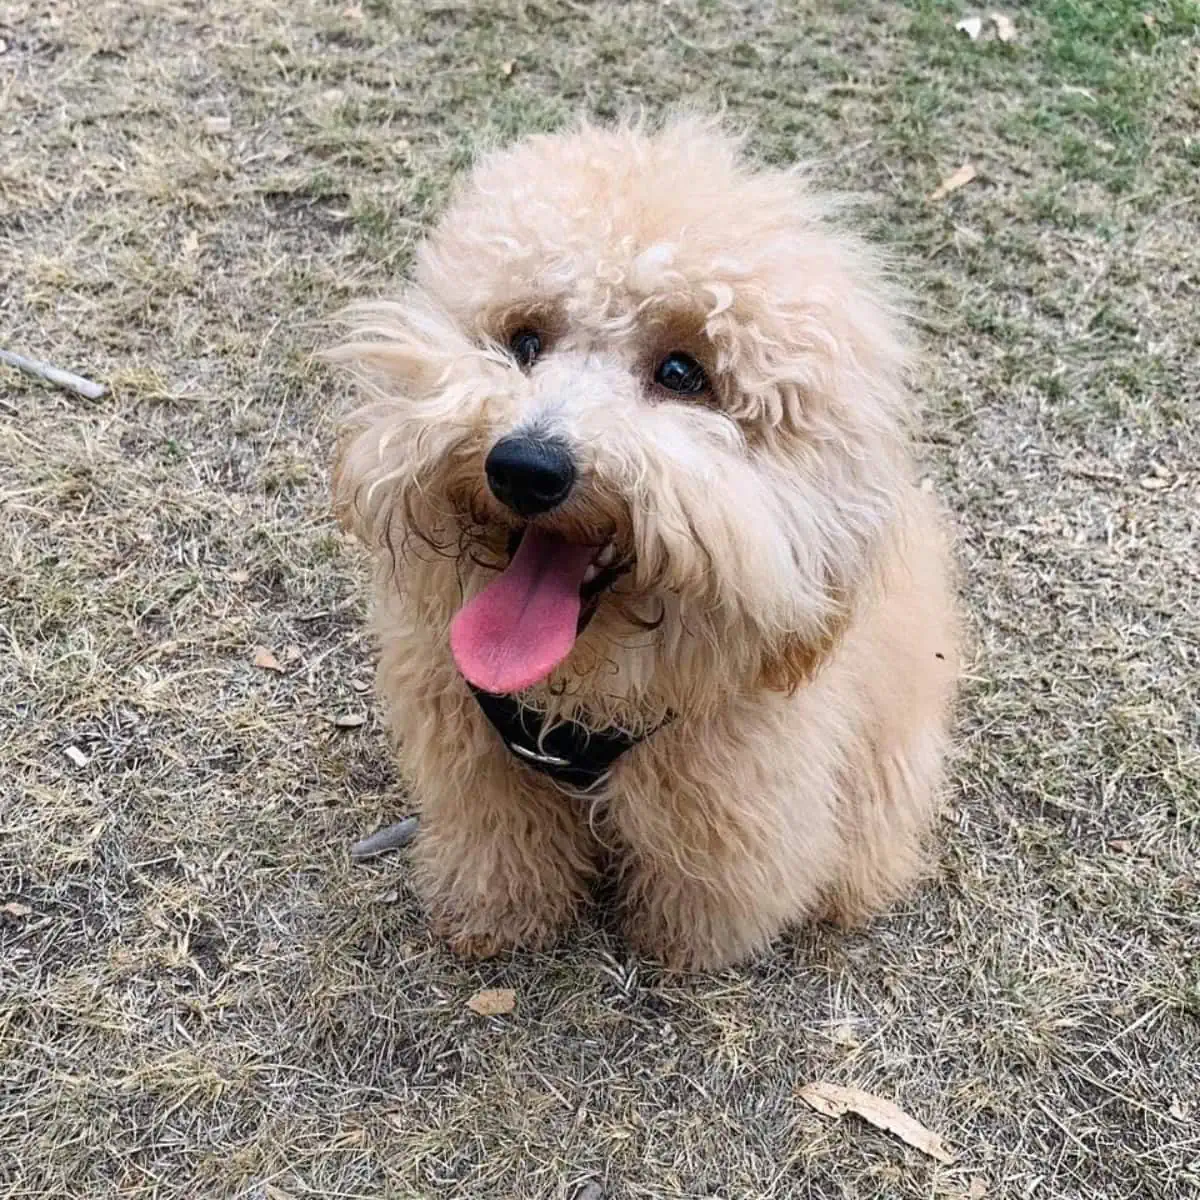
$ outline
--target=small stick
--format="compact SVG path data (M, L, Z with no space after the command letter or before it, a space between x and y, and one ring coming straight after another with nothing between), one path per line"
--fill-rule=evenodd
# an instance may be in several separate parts
M105 386L92 381L39 360L30 359L16 353L0 349L0 361L39 377L51 383L93 400L103 397L108 390Z
M378 856L391 850L402 848L412 841L417 832L418 820L417 816L409 816L355 843L351 848L351 855L354 860L360 862Z

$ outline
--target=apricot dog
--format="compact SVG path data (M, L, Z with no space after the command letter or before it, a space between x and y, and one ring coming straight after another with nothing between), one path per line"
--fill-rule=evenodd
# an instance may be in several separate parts
M907 332L871 252L836 223L800 174L748 166L738 143L703 118L678 118L656 129L627 125L537 136L483 158L417 254L413 281L402 298L359 306L350 338L335 351L368 393L345 427L334 478L337 513L375 554L379 689L421 819L414 864L437 928L455 950L472 956L549 943L578 916L598 873L615 870L625 928L636 947L675 968L714 968L759 952L790 923L809 917L858 922L888 905L920 874L934 815L956 669L956 631L945 542L934 501L913 485Z

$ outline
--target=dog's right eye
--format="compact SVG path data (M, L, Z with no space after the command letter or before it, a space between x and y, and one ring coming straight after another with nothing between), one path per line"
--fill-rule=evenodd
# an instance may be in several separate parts
M540 355L542 350L542 341L540 336L536 331L524 329L516 332L509 341L510 348L518 364L526 368L530 367Z

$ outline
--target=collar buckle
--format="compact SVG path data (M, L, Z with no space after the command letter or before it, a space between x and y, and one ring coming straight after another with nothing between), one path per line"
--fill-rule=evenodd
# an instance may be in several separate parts
M570 760L558 756L537 752L526 747L515 741L507 741L506 745L510 751L531 763L541 767L558 768L569 768L572 764Z

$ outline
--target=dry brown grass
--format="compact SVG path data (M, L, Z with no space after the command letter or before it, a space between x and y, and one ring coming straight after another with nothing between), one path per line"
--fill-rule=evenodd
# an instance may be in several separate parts
M1198 45L1194 4L1042 0L1018 12L1019 44L969 44L940 4L600 3L131 3L21 0L0 9L0 343L111 382L111 396L91 404L0 368L0 1196L13 1197L567 1196L591 1178L611 1197L958 1196L1105 1197L1186 1197L1200 1189L1200 761L1200 682ZM801 933L753 968L682 981L635 966L606 931L587 932L556 954L466 968L431 945L399 858L352 866L348 843L404 810L378 725L338 729L337 716L370 712L360 564L328 518L326 465L340 394L310 360L319 321L350 296L386 287L403 267L415 233L474 143L634 100L654 109L681 96L726 100L771 159L822 154L833 182L874 194L864 216L907 260L928 320L929 467L960 515L964 585L977 636L938 884L865 934ZM878 1091L945 1135L959 1159L942 1167L850 1118L833 1123L797 1102L796 1086L821 1077ZM481 1019L463 1002L491 984L517 989L515 1014ZM981 179L934 206L923 197L967 156ZM258 644L275 650L281 674L251 666Z

